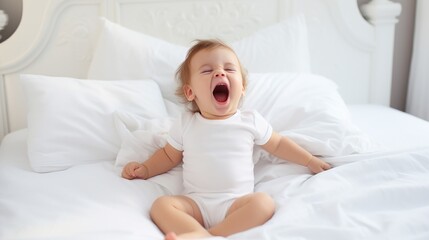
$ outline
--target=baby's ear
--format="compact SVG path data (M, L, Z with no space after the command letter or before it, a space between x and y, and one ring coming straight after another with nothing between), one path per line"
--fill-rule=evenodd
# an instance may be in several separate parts
M192 88L187 84L183 86L183 89L184 95L188 101L193 101L195 98L195 94L193 92Z

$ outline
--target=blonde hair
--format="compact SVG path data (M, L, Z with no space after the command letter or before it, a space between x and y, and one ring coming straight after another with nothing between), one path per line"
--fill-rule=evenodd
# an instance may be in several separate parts
M187 102L184 92L183 87L188 84L190 84L190 79L191 75L190 66L192 58L200 51L208 49L225 48L231 51L236 55L235 51L229 46L220 40L216 39L209 39L207 40L196 40L196 42L188 51L187 55L185 59L179 67L176 72L176 78L179 82L179 86L176 91L176 94L184 100L184 102ZM247 74L240 61L237 57L242 77L243 87L245 89L247 85ZM199 111L197 104L193 100L191 109L194 113Z

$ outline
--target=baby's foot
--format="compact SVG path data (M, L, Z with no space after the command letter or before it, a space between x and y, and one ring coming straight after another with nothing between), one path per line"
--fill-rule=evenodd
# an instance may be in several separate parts
M165 235L165 240L179 240L179 238L177 236L174 232L171 232Z

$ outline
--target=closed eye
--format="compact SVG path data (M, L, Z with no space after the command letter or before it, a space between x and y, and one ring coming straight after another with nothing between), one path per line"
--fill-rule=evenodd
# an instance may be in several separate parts
M203 74L207 74L212 72L212 70L204 70L200 72Z
M235 72L236 70L232 68L226 68L225 71L230 72Z

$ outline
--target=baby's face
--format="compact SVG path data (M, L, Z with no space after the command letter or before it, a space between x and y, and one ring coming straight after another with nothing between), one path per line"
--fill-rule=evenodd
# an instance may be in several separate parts
M184 87L185 96L190 101L195 101L198 106L203 117L210 119L224 119L234 114L237 110L242 94L244 93L243 80L239 63L235 54L227 48L220 47L215 49L203 50L195 54L191 60L190 64L191 78L190 84Z

